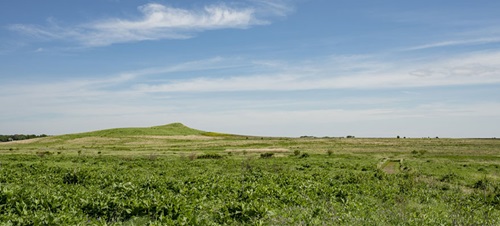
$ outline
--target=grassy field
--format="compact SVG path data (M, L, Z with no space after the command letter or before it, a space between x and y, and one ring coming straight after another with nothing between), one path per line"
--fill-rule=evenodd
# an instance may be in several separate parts
M4 225L142 225L146 224L159 225L367 225L500 225L500 139L473 139L319 138L284 138L241 136L195 130L177 123L157 127L116 129L4 143L0 143L0 222Z

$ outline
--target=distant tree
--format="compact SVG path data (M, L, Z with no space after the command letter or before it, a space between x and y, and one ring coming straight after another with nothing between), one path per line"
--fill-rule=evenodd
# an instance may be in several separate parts
M5 142L21 140L30 139L41 137L46 137L48 136L44 134L40 135L31 134L27 135L23 134L16 134L12 135L0 135L0 142Z

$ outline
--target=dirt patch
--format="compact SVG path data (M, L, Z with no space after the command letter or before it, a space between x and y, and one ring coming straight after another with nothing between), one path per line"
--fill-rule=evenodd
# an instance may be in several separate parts
M379 168L383 171L388 174L393 174L398 173L400 172L401 162L403 160L394 160L386 159L380 164Z

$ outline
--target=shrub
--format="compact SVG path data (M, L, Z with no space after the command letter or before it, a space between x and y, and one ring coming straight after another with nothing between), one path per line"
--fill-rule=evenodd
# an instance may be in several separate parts
M196 158L201 159L219 159L224 157L216 153L207 153L202 155L201 155Z
M488 179L484 178L485 179L478 180L475 184L474 182L473 188L479 189L486 190L491 183Z
M327 150L327 155L330 156L334 153L333 152L332 150Z
M440 178L440 181L443 182L451 182L459 178L459 176L457 174L453 173L449 173L445 175Z
M309 157L309 154L308 153L304 153L299 157L301 158L305 158Z
M264 153L260 154L260 157L263 158L271 158L274 154L275 153L266 152L268 153Z
M65 174L64 173L63 179L63 183L66 184L82 184L86 177L86 176L84 173L76 171L72 171L74 172L69 172Z
M418 150L414 150L410 153L417 156L421 156L425 154L426 152L427 154L427 150L422 150L416 151Z
M300 151L298 150L294 150L294 155L296 156L300 155Z

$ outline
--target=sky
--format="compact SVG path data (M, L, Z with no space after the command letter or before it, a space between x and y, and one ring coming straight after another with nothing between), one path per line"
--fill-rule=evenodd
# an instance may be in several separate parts
M197 129L247 135L278 136L295 136L418 137L500 137L500 0L432 0L410 1L391 0L369 1L335 0L156 0L72 0L2 0L0 7L0 134L47 134L54 135L123 127L146 127L178 122Z

